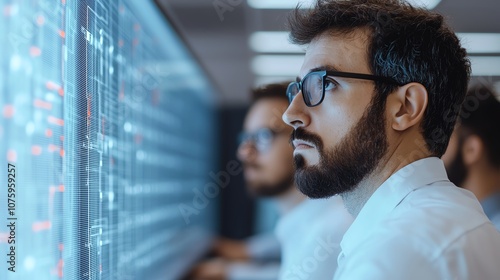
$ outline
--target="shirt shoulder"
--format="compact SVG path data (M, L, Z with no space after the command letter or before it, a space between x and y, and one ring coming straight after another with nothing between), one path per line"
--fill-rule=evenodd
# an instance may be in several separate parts
M410 235L406 232L399 232L379 231L361 244L363 248L350 256L344 262L339 258L340 265L335 280L360 280L364 279L379 280L397 280L402 279L409 280L434 279L438 280L475 279L498 279L500 272L497 261L500 257L500 238L490 223L485 223L467 232L450 242L445 246L439 243L440 247L434 248L435 243L429 235L429 240L420 235L414 236Z
M444 250L450 243L482 225L490 223L483 211L481 206L473 194L467 190L461 189L448 182L439 183L417 189L409 194L383 221L380 226L397 234L410 235L416 240L421 240L425 243L421 246L432 248L437 253L436 247Z
M497 214L491 217L491 221L492 223L499 232L500 232L500 213L497 213Z
M417 189L409 194L382 222L374 232L381 231L391 231L382 233L389 236L398 235L409 236L416 244L414 245L424 252L427 256L436 258L450 246L459 239L465 238L476 230L489 230L491 223L482 210L481 206L475 197L471 192L457 187L449 182L442 182Z
M345 259L339 258L339 264L344 262L336 279L494 279L492 275L500 276L500 268L496 267L493 260L500 260L500 235L494 228L482 211L480 204L470 192L460 189L448 182L442 182L419 188L411 192L385 217L373 228L367 232L365 236Z

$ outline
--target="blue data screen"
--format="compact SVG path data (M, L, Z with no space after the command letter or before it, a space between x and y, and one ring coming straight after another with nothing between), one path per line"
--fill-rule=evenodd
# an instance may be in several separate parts
M204 195L202 206L197 202L216 163L215 136L216 123L214 106L215 92L207 77L168 22L152 1L56 0L0 0L0 180L0 279L178 279L207 248L216 225L215 213L216 197L208 198Z

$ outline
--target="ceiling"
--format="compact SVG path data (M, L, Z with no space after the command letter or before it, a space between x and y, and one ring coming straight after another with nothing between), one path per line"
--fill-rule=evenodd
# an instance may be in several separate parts
M301 50L263 52L255 50L255 46L266 46L270 43L277 41L282 45L287 45L281 40L269 40L253 41L253 50L250 46L250 38L253 33L259 31L286 31L285 26L286 17L290 10L284 9L254 9L249 6L247 0L157 0L162 8L169 16L194 53L198 57L220 91L220 106L234 106L248 103L249 89L262 83L294 79L300 67L302 58L300 54ZM473 70L483 80L495 82L500 90L500 29L500 0L442 0L434 9L447 17L448 21L456 32L463 33L468 36L472 33L494 33L495 38L487 37L484 41L470 42L480 48L489 47L489 50L472 54ZM276 73L285 73L280 75Z

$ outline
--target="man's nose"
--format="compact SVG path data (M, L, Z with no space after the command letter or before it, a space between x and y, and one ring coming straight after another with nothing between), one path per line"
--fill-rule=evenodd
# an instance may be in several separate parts
M282 116L283 121L287 124L291 126L295 129L309 125L310 119L307 113L307 106L303 99L302 91L300 91L293 99L287 109Z
M245 162L251 160L256 156L257 152L255 145L250 141L245 141L238 146L237 153L237 157L240 161Z

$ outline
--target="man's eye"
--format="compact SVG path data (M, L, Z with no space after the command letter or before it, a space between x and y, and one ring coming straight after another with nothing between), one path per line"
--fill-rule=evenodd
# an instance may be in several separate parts
M325 85L325 91L331 90L335 89L338 84L335 80L331 79L326 79L325 82L324 87Z

